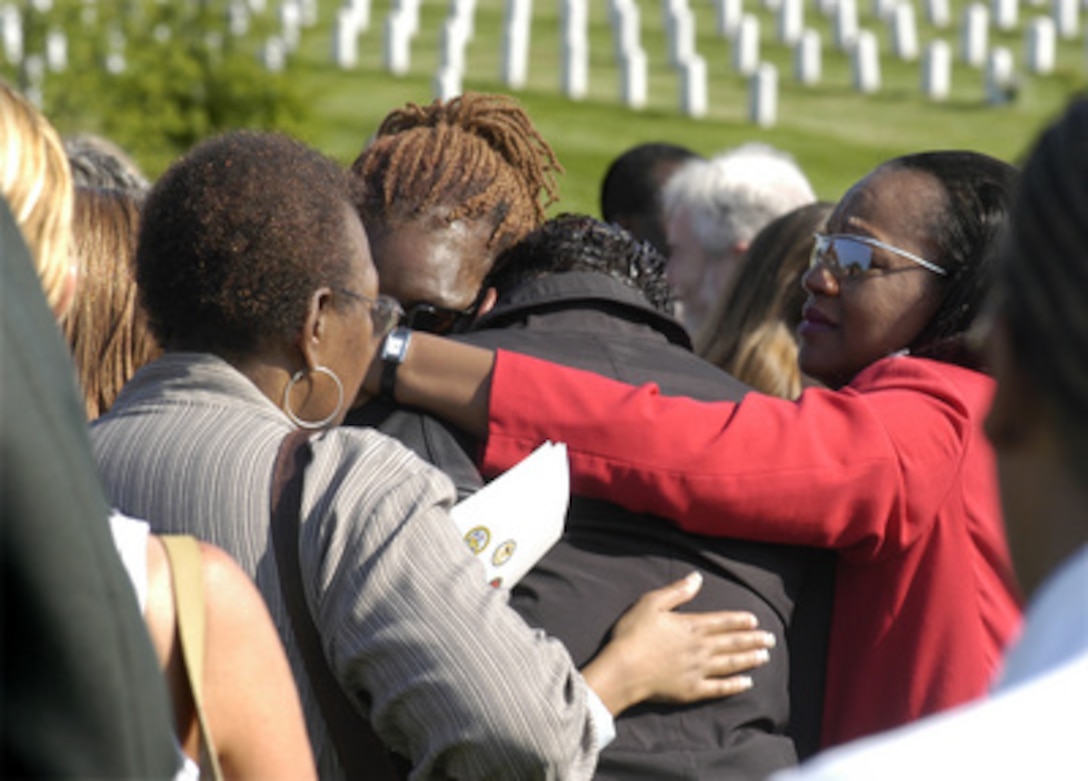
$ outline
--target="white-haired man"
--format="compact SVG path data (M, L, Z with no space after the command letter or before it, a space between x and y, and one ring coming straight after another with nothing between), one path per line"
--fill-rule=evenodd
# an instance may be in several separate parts
M751 241L764 226L781 215L814 201L815 195L808 180L790 155L762 143L749 143L707 160L696 159L684 164L669 180L663 193L669 255L667 271L669 281L680 304L679 315L693 337L697 336L716 304L725 294Z

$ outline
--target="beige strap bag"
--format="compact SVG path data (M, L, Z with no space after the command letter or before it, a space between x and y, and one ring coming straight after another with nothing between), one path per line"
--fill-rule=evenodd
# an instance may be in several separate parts
M161 535L170 564L178 628L184 666L192 695L200 733L200 758L201 778L222 781L223 777L214 743L206 721L202 691L205 641L205 611L202 564L199 543L194 537L186 535Z

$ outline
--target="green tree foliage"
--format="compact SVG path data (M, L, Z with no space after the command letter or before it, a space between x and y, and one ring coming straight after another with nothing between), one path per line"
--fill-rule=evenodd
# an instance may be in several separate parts
M247 36L233 37L227 29L227 2L211 0L172 0L168 1L100 0L96 3L62 0L53 5L40 3L24 5L23 21L25 58L19 66L5 65L4 75L33 96L40 96L42 109L62 132L98 132L129 151L152 176L158 174L176 157L202 138L230 129L243 127L296 133L306 120L306 104L284 74L268 72L258 55L272 25L269 19L253 16ZM41 68L47 34L63 29L68 41L68 68L56 72Z

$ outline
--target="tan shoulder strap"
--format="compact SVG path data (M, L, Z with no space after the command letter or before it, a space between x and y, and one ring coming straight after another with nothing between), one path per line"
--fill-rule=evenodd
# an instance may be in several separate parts
M170 563L179 637L182 650L182 656L198 722L201 740L201 777L220 781L223 777L214 743L206 722L202 686L204 678L205 612L202 563L199 543L194 537L186 535L162 535L162 540Z

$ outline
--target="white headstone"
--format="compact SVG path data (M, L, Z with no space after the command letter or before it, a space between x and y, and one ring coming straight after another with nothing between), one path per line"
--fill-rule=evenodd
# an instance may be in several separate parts
M725 38L730 38L734 35L743 15L743 5L742 0L715 0L715 13L716 31L719 36Z
M675 68L695 54L695 19L689 7L685 6L675 6L669 17L669 24L666 30L666 36L669 60L670 66Z
M44 15L49 13L53 8L53 0L31 0L31 7L40 14Z
M732 51L733 69L738 73L746 76L754 73L759 63L759 21L757 17L751 14L745 14L742 18L733 40Z
M573 37L562 42L561 49L561 89L564 95L572 100L580 100L584 98L588 91L589 61L588 50L588 43L583 40Z
M640 19L639 7L629 0L618 6L613 27L614 47L614 56L618 63L623 57L625 52L635 48L641 48Z
M531 13L531 0L506 0L503 24L503 33L500 66L500 77L503 84L512 89L519 89L525 86L527 78Z
M877 37L871 30L860 30L858 35L851 59L852 60L853 82L855 89L861 92L869 94L877 92L880 88L881 80Z
M985 72L985 88L987 102L991 105L1001 105L1012 101L1016 94L1016 84L1013 57L1009 49L1002 47L995 47L988 55Z
M899 2L891 17L891 29L892 49L894 56L903 61L913 61L917 59L919 45L914 5L909 2Z
M774 13L778 11L781 5L782 0L761 0L761 4L764 9L769 12Z
M281 38L274 36L267 39L262 50L262 61L266 69L271 72L276 73L282 72L286 67L287 48Z
M961 31L961 57L963 62L973 67L980 67L985 63L988 46L988 33L989 15L986 6L976 2L964 9L963 20Z
M1018 24L1018 20L1019 0L991 0L991 8L993 24L996 29L1006 32L1014 30Z
M778 12L777 25L778 42L785 45L791 46L799 41L804 28L804 10L802 0L782 0Z
M633 48L626 51L619 61L620 81L620 99L624 106L634 109L641 109L645 107L647 102L648 64L646 53L640 48Z
M24 55L24 41L22 19L18 7L12 4L6 4L0 8L0 25L2 25L2 35L5 58L9 64L15 65L22 62Z
M27 82L23 89L24 97L40 109L43 105L43 89L45 70L44 58L39 54L28 54L23 61L24 74Z
M948 27L951 21L951 14L949 0L925 0L926 17L930 25L939 29L944 29Z
M670 18L678 8L685 8L689 10L688 4L688 0L661 0L661 26L664 31L670 26Z
M451 7L451 15L462 22L466 31L466 41L470 42L474 39L475 31L476 0L453 0Z
M806 29L794 49L794 67L795 79L800 83L806 85L814 85L820 82L822 74L822 58L820 34L816 29Z
M109 25L106 32L107 42L107 52L105 66L108 73L115 75L121 74L126 70L127 64L125 53L126 45L126 38L123 30L119 24L115 22Z
M349 10L353 14L357 31L362 32L369 30L371 14L371 4L370 0L346 0L343 7Z
M834 46L842 52L851 52L857 40L859 30L856 0L838 0L832 21L834 41Z
M357 46L358 40L357 16L351 8L343 7L338 10L334 26L332 44L332 58L338 68L346 70L356 67L358 58Z
M584 45L588 47L588 16L589 12L587 0L561 0L560 7L560 13L561 37L568 40L576 47Z
M55 72L62 72L68 68L68 40L66 34L60 29L52 29L47 34L45 42L45 60L49 70Z
M279 13L281 28L281 38L288 51L292 52L296 50L300 41L302 18L302 9L296 0L283 0L280 6Z
M837 6L839 0L816 0L816 7L819 13L825 17L829 18L832 17Z
M227 6L227 26L230 34L236 37L241 37L246 35L249 30L250 16L250 11L244 0L234 0Z
M393 75L405 75L410 68L411 19L394 11L386 18L384 44L384 65L386 70Z
M396 15L402 20L398 23L405 29L410 41L415 38L419 30L419 20L420 0L393 0L390 15Z
M1077 37L1079 29L1079 13L1078 0L1053 0L1052 11L1052 16L1054 20L1058 37L1067 40Z
M924 96L935 101L943 101L949 96L951 88L952 62L951 48L946 41L938 39L930 42L926 47L922 65L922 91Z
M462 94L462 72L456 68L440 67L437 71L432 82L432 97L442 101L447 101Z
M898 4L899 0L873 0L872 5L872 13L874 18L879 21L887 22Z
M1050 74L1054 71L1056 56L1056 29L1053 19L1046 17L1040 17L1032 20L1027 29L1025 36L1025 67L1029 72L1037 74Z
M266 0L248 0L248 4L251 11L255 14L263 14L267 8Z
M46 64L42 55L35 53L26 56L23 62L23 71L29 86L40 88L43 84L46 70Z
M686 116L699 119L707 114L707 72L705 59L698 55L694 55L682 64L679 69L680 75L680 110Z
M301 15L301 21L304 27L313 27L319 22L319 15L318 0L299 0Z
M762 63L749 80L749 112L750 120L761 127L773 127L777 121L778 89L778 74L776 66L771 63Z
M465 72L465 50L468 40L468 28L462 17L448 17L443 24L440 45L440 66L445 69L454 69L461 73Z
M637 7L632 0L608 0L608 13L609 23L614 33L618 25L619 17L627 12L633 7Z

